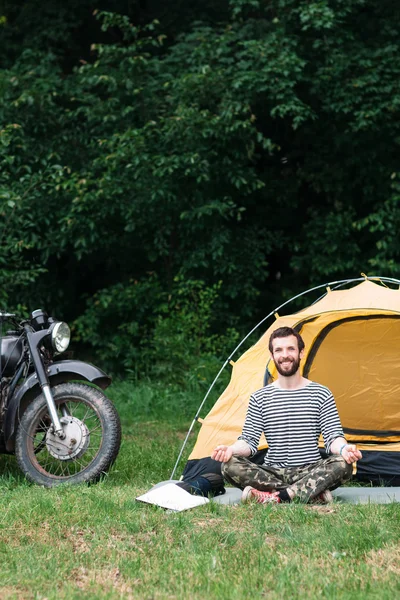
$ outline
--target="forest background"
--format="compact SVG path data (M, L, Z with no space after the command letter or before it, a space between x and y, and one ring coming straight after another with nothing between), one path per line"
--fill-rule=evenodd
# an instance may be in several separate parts
M400 4L389 0L214 0L163 2L159 0L68 0L2 0L0 12L0 306L22 313L40 307L70 323L81 352L115 373L182 383L190 372L204 381L217 360L228 355L241 335L277 305L304 289L334 279L359 276L360 272L397 277L399 273L400 179L399 164L400 124Z

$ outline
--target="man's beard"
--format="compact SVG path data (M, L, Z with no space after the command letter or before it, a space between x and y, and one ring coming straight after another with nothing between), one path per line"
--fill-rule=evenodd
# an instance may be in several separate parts
M300 365L300 358L296 358L298 359L285 359L287 360L281 362L289 363L287 362L291 362L291 366L288 370L283 370L280 364L274 359L274 363L276 367L279 374L285 377L290 377L294 375L298 370Z

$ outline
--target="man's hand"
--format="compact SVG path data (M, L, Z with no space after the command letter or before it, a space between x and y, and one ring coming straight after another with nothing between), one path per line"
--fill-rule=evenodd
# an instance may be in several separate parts
M362 458L362 453L357 449L356 445L352 444L346 444L343 448L341 452L341 455L348 464L351 464Z
M233 454L233 450L231 446L224 445L220 445L216 447L212 453L211 458L217 461L222 462L227 462L232 458Z

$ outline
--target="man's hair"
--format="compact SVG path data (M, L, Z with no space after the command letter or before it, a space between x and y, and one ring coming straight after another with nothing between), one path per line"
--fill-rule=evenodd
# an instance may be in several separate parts
M274 339L279 338L283 338L291 336L295 336L297 340L299 352L303 350L305 346L304 342L300 334L294 329L290 327L284 326L286 327L281 327L275 330L271 335L269 341L269 351L273 354L273 345L272 343Z

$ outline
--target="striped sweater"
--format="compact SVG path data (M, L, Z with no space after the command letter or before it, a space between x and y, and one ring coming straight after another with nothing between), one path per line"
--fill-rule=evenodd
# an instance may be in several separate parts
M334 399L329 389L315 382L310 382L305 387L295 390L284 390L273 385L269 385L255 392L250 398L247 414L242 433L238 439L246 441L251 450L251 457L255 454L263 431L269 447L264 461L264 465L279 467L295 467L313 463L321 459L318 447L318 437L322 433L326 450L328 454L333 440L340 436L344 436Z

